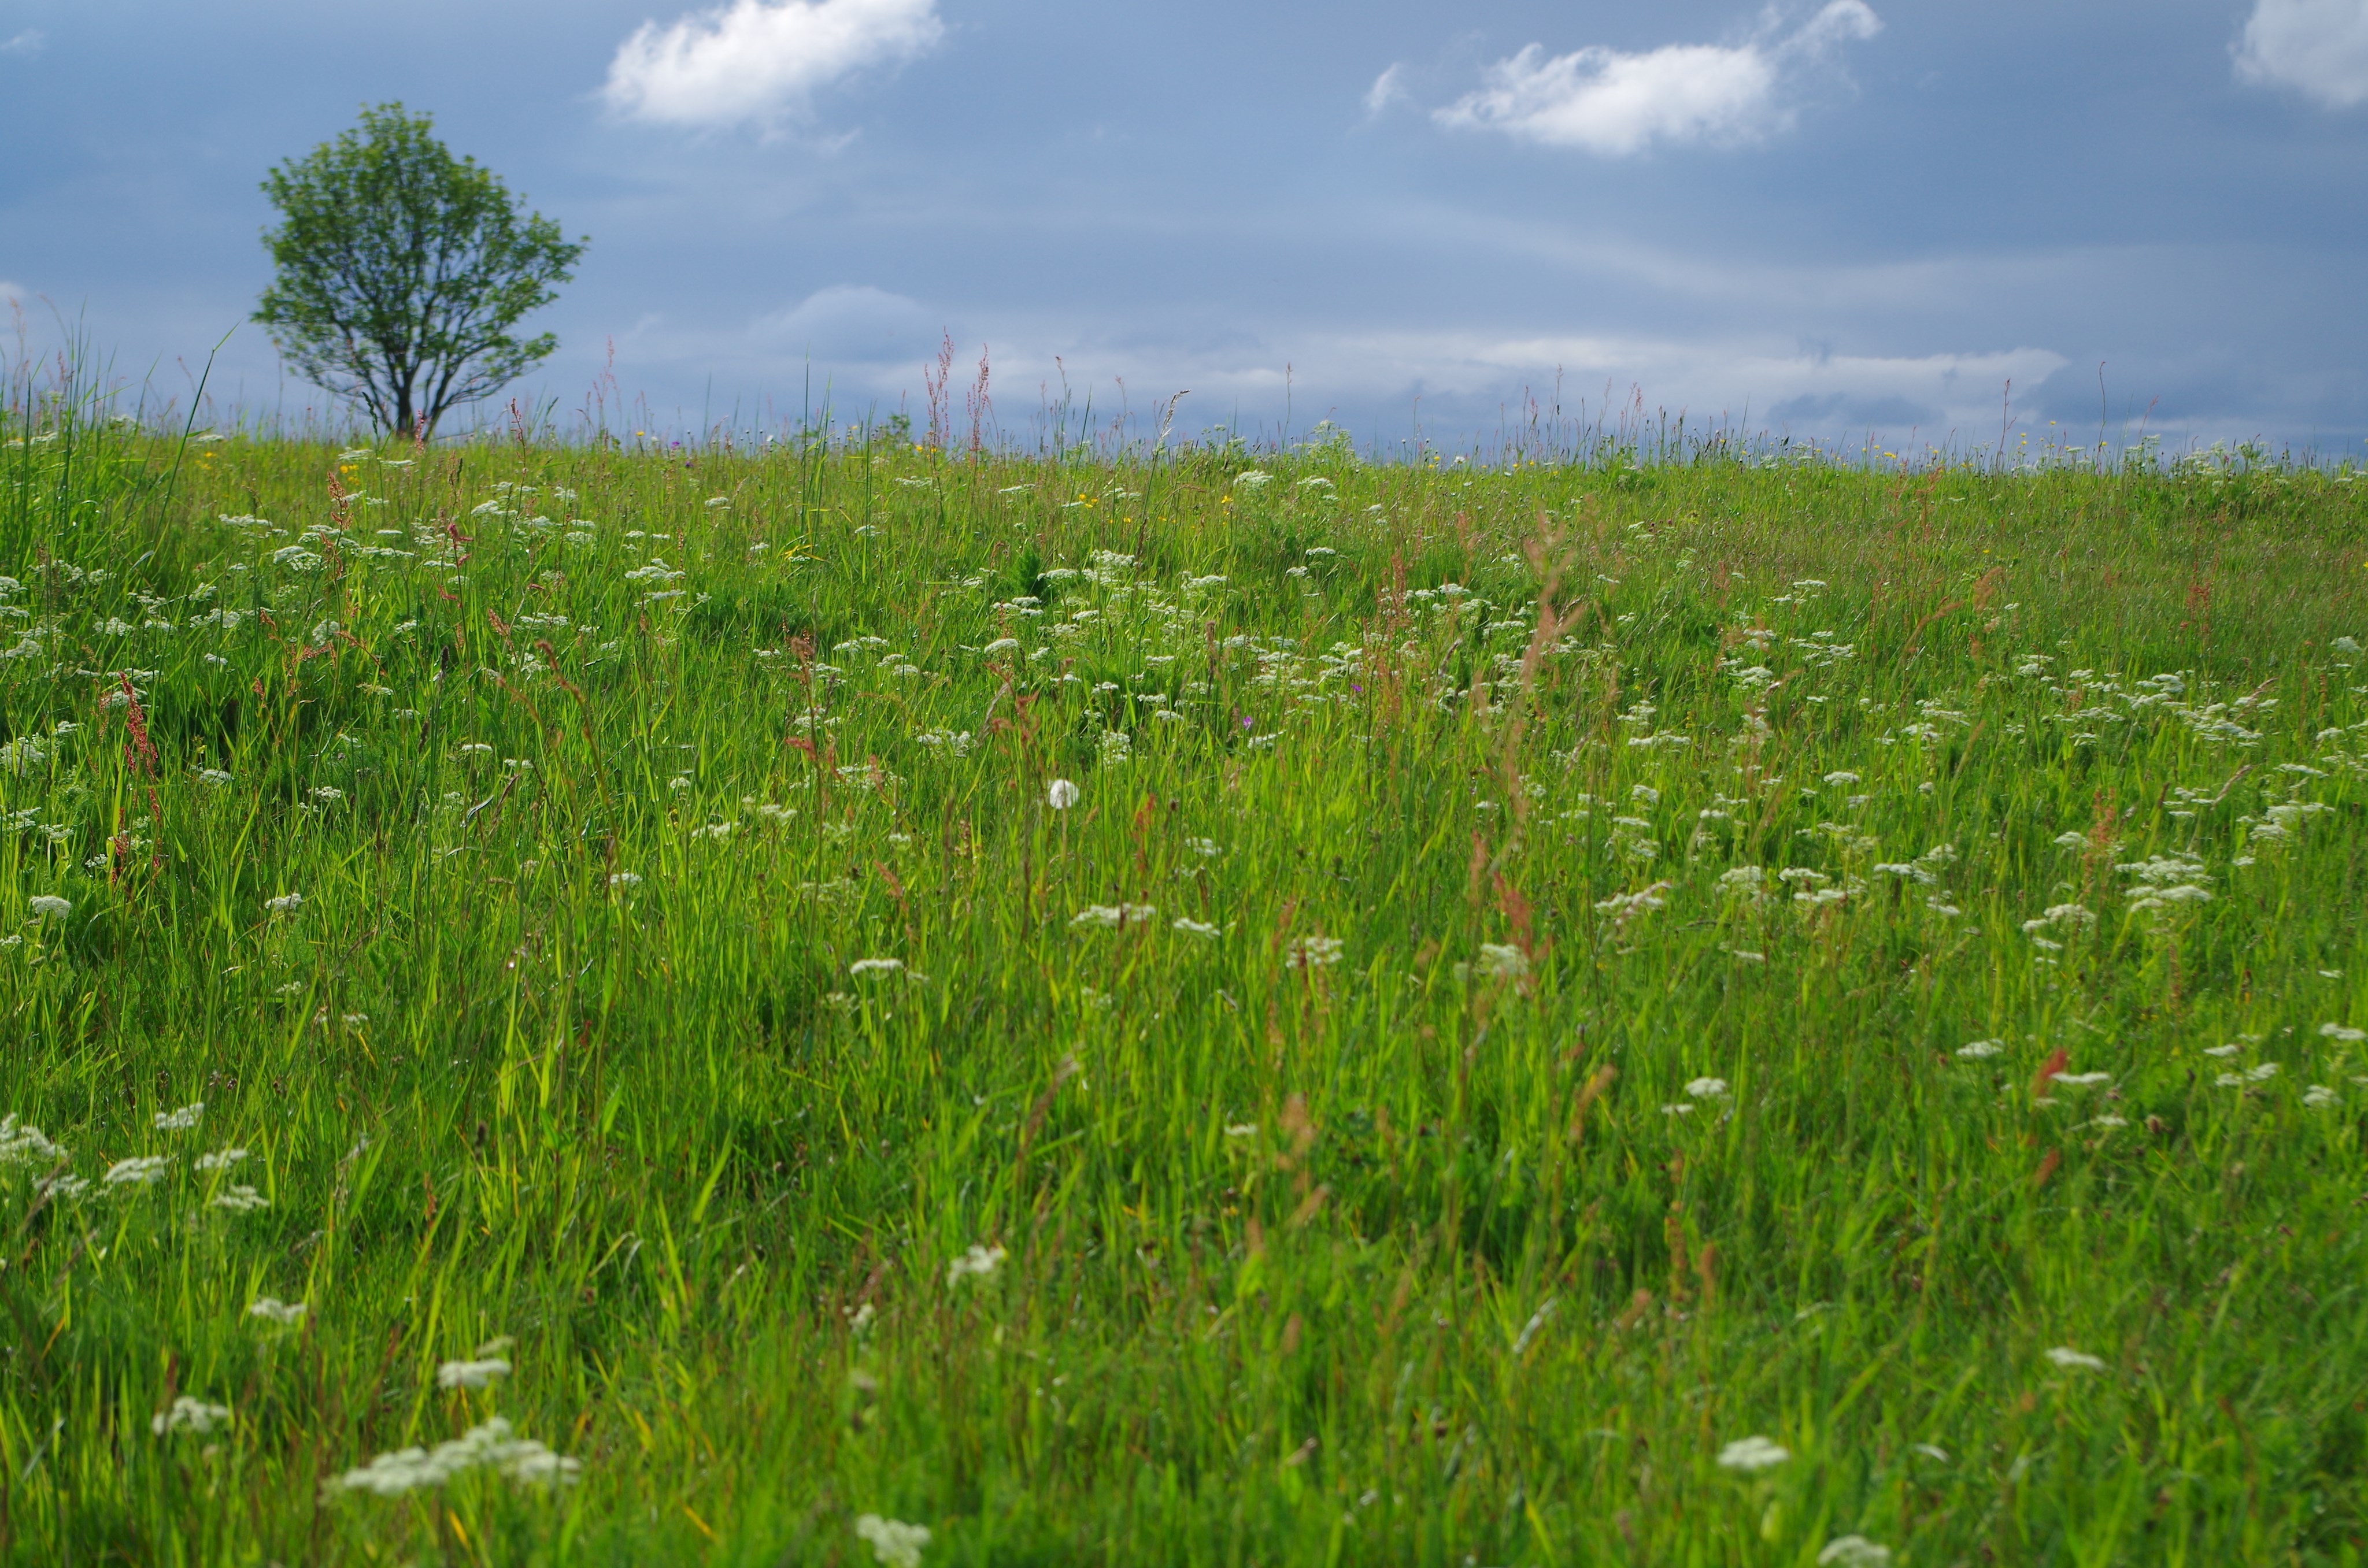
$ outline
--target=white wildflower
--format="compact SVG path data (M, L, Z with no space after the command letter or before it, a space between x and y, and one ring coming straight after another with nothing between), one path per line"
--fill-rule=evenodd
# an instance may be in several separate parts
M2047 1358L2059 1368L2104 1370L2106 1363L2099 1358L2067 1346L2057 1346L2045 1351Z
M1978 1060L1998 1056L2005 1051L2006 1048L2003 1042L1995 1039L1973 1041L1958 1049L1955 1053L1960 1058Z
M1686 1094L1698 1099L1724 1098L1729 1094L1729 1086L1725 1080L1714 1077L1698 1077L1690 1081L1685 1086Z
M211 1433L218 1426L226 1426L233 1422L233 1413L229 1407L211 1403L187 1396L176 1397L169 1411L159 1413L152 1417L152 1433L160 1437L174 1432L187 1430L201 1435Z
M1338 964L1342 954L1343 943L1341 939L1320 936L1310 936L1294 939L1287 950L1287 965L1298 969L1309 969Z
M1498 978L1519 978L1528 974L1531 961L1519 947L1511 944L1482 943L1480 947L1477 969L1484 975Z
M1821 1568L1835 1564L1839 1568L1878 1568L1892 1562L1890 1550L1856 1533L1832 1539L1815 1560Z
M381 1497L399 1496L414 1490L441 1485L455 1475L472 1469L488 1467L518 1482L544 1485L573 1483L580 1471L580 1461L555 1454L539 1441L515 1437L509 1422L495 1416L456 1439L440 1444L433 1450L412 1448L376 1456L369 1465L351 1470L327 1483L324 1492L367 1492Z
M161 1179L167 1174L173 1159L172 1155L154 1155L127 1158L112 1165L101 1177L102 1183L108 1186L150 1185Z
M31 1163L55 1163L68 1158L68 1151L49 1140L39 1127L20 1123L17 1114L11 1113L0 1119L0 1165Z
M1179 916L1171 923L1173 929L1204 938L1214 938L1222 935L1222 928L1216 925L1194 920L1189 917Z
M2306 1108L2317 1108L2337 1104L2340 1097L2336 1090L2327 1085L2310 1085L2304 1095L2302 1103Z
M1764 1437L1755 1435L1730 1442L1724 1446L1717 1458L1717 1463L1724 1468L1749 1473L1771 1468L1786 1461L1792 1457L1790 1451Z
M2358 1042L2368 1039L2368 1030L2351 1028L2333 1022L2328 1022L2321 1025L2318 1031L2323 1038L2343 1042Z
M246 1185L234 1185L211 1200L211 1206L234 1212L248 1212L270 1207L269 1199L260 1195L254 1187Z
M511 1362L504 1358L493 1357L483 1359L463 1359L442 1362L438 1369L437 1381L438 1387L447 1391L463 1389L478 1390L485 1388L498 1379L509 1375L513 1369Z
M154 1129L161 1131L177 1131L190 1130L199 1124L204 1110L204 1102L195 1102L171 1111L154 1113L152 1119Z
M72 906L68 900L55 895L43 894L31 897L28 903L28 910L32 916L41 919L63 919L70 914Z
M982 1279L992 1277L1008 1256L1003 1246L973 1244L964 1255L950 1261L946 1273L946 1283L950 1289L957 1285L964 1278L974 1277Z
M1124 926L1147 924L1156 919L1157 913L1156 905L1121 903L1117 905L1087 905L1075 915L1070 923L1074 928L1113 929Z
M1047 790L1047 804L1053 810L1065 810L1075 805L1079 796L1078 785L1064 778L1052 780Z
M608 880L608 885L611 888L630 889L642 885L643 879L639 873L629 871L619 871L611 874Z
M905 967L903 960L891 957L863 959L851 962L848 967L850 975L871 973L891 973L902 971Z
M919 1568L922 1551L932 1537L928 1527L905 1523L868 1513L860 1517L854 1526L857 1535L872 1547L876 1562L887 1568Z
M274 914L290 914L301 909L305 901L302 893L293 892L266 900L266 909Z
M307 1303L285 1303L276 1298L267 1296L256 1299L248 1309L248 1314L284 1326L292 1326L301 1323L309 1311Z
M2110 1083L2112 1075L2100 1072L2078 1074L2058 1074L2053 1077L2052 1084L2062 1087L2081 1088Z

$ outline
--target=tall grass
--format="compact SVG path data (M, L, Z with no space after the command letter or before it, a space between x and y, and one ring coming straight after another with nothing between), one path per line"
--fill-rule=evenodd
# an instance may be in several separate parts
M51 413L5 433L0 1077L0 1540L18 1562L865 1562L916 1550L921 1562L2358 1562L2363 1504L2362 1121L2368 529L2348 478L2248 461L1898 474L1752 460L1367 466L1338 443L1073 461L860 444L670 452L487 439L455 450L162 437Z

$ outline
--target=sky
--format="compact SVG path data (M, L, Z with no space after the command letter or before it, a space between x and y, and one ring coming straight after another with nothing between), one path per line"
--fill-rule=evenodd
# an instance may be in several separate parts
M1175 431L1298 438L1327 417L1371 447L1497 448L1542 409L1591 423L1625 415L1899 451L2021 441L2245 440L2368 456L2368 0L1809 0L1797 4L1505 0L1486 9L1390 0L1111 6L1074 0L669 0L331 1L0 0L0 299L17 299L32 352L75 335L123 377L182 400L210 351L219 415L299 416L328 400L288 373L250 312L269 278L264 173L352 125L361 105L398 99L589 245L574 280L528 326L557 334L561 350L508 392L566 425L607 407L612 427L778 427L826 403L840 418L926 414L925 369L950 337L959 389L987 358L995 429L1022 445L1041 439L1054 404L1146 435L1171 403Z

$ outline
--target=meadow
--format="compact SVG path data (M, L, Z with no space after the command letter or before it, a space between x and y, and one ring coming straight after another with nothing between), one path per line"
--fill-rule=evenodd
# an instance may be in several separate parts
M477 439L421 446L165 432L25 403L0 436L0 1557L27 1563L1403 1564L2358 1564L2368 1528L2368 483L2246 453L1904 467L1732 448L1374 464L1341 440L1009 455L865 433L755 445Z

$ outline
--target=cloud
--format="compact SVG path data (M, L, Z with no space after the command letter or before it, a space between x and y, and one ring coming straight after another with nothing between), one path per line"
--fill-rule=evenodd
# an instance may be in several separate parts
M38 29L26 29L0 43L0 55L21 55L29 57L39 54L45 42L45 35Z
M1378 117L1393 104L1406 96L1402 83L1403 66L1394 62L1377 76L1364 97L1364 105L1368 117Z
M2368 0L2258 0L2237 51L2235 64L2238 80L2251 85L2291 87L2330 108L2351 108L2368 100Z
M914 300L868 285L836 285L814 291L794 307L759 320L753 330L758 338L801 353L811 353L818 362L839 361L861 364L902 363L924 358L936 339L922 306Z
M1547 145L1575 147L1604 156L1634 155L1656 142L1732 144L1752 142L1790 126L1787 87L1803 69L1826 58L1839 43L1873 38L1883 22L1863 0L1832 0L1788 37L1758 36L1735 45L1678 44L1634 54L1595 45L1549 59L1535 42L1487 69L1487 85L1434 113L1436 121L1450 128L1488 130Z
M614 109L644 121L695 127L770 122L805 111L814 93L864 67L900 62L933 48L944 32L933 0L734 0L729 7L707 10L665 26L647 21L620 46L610 66L603 95Z

